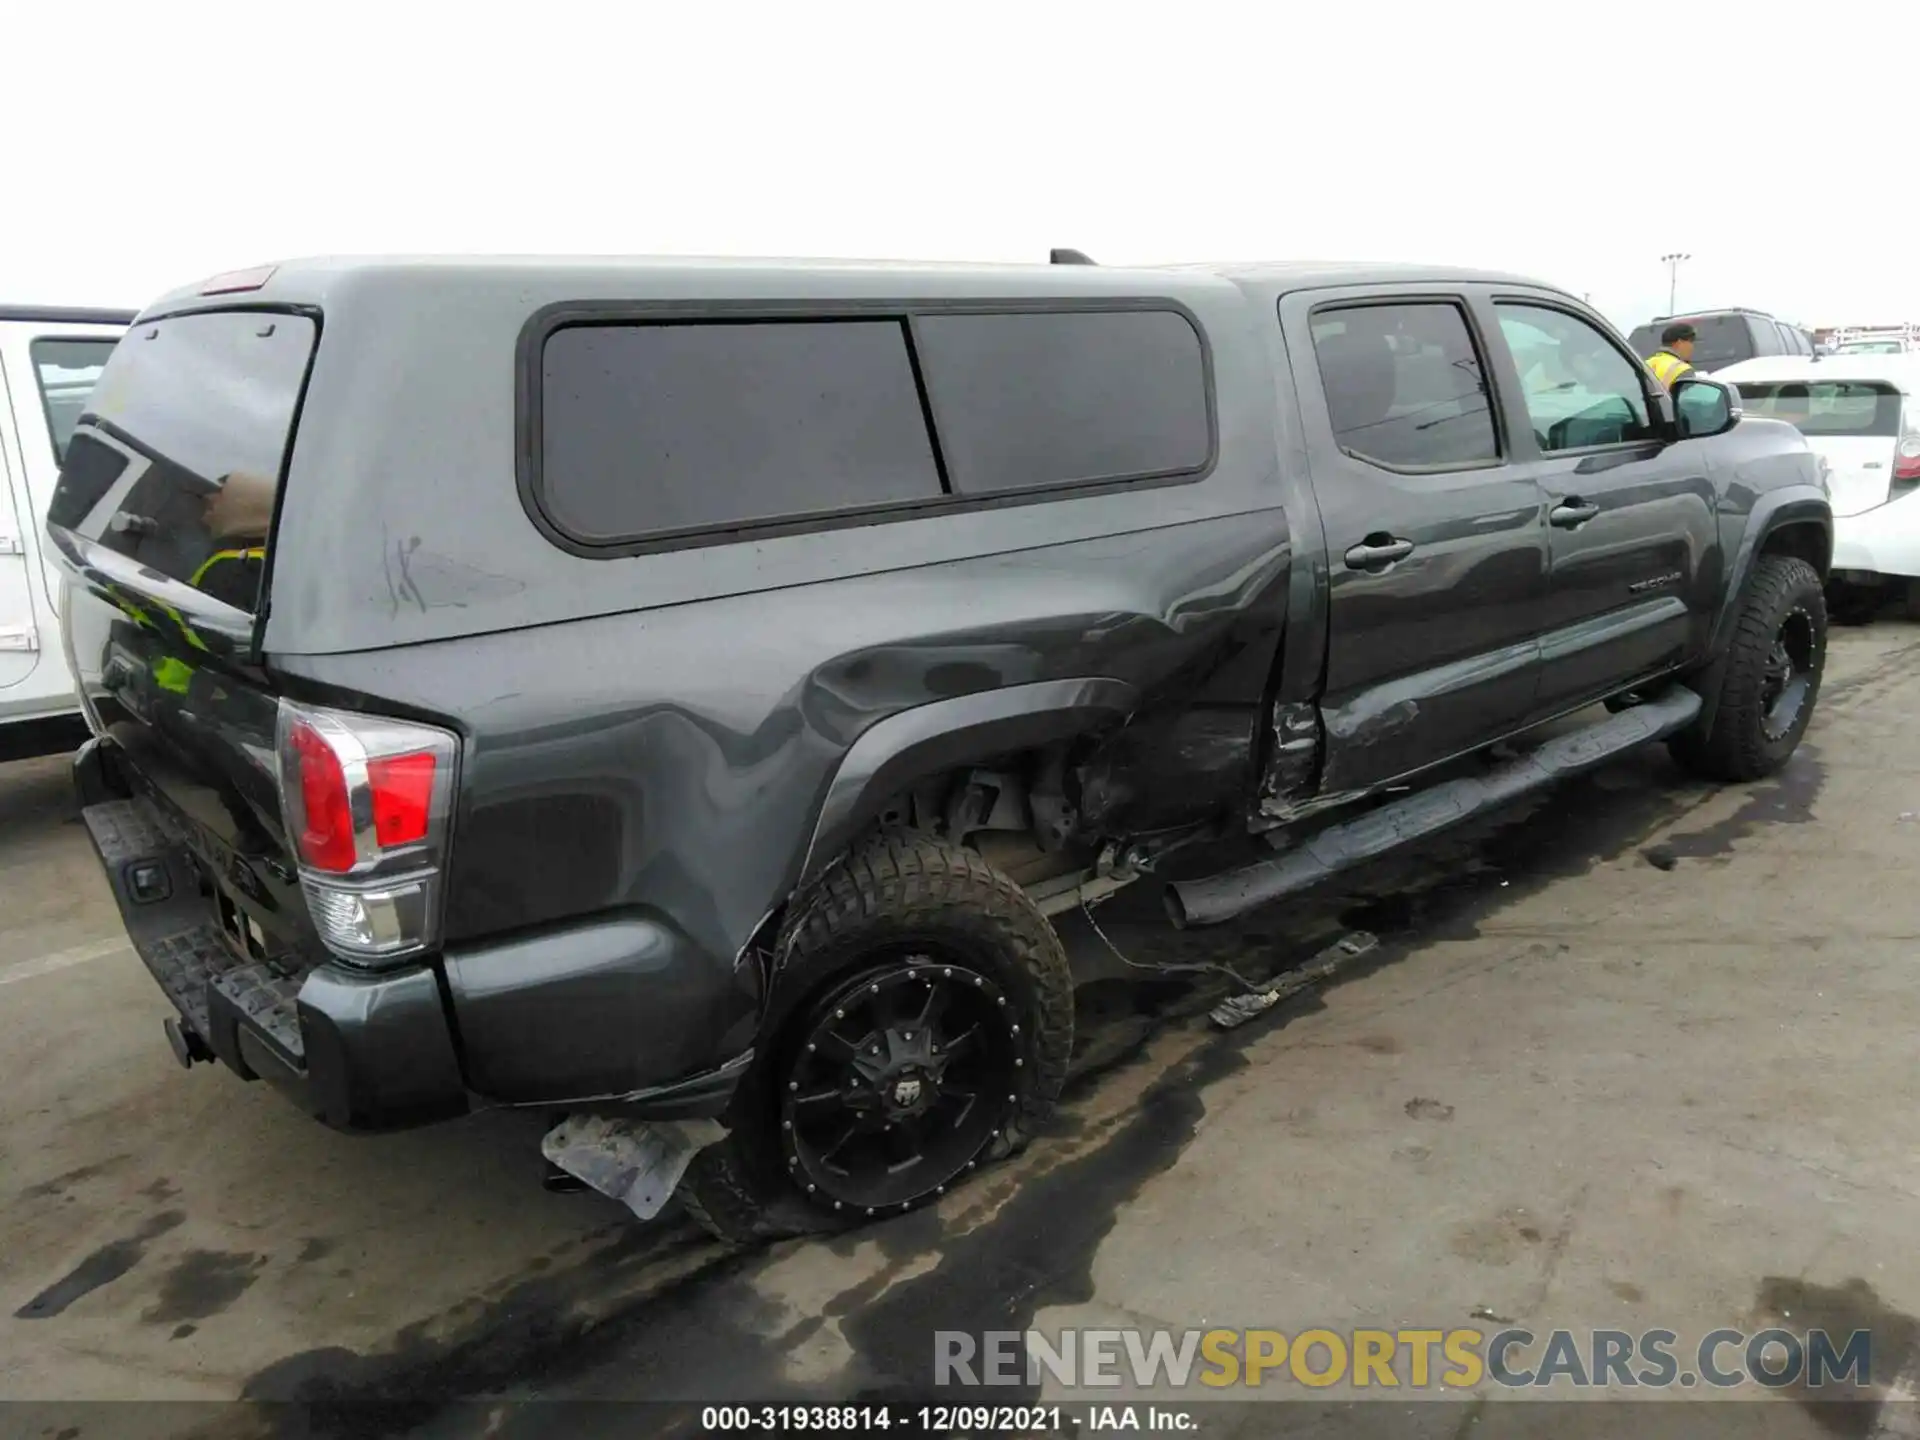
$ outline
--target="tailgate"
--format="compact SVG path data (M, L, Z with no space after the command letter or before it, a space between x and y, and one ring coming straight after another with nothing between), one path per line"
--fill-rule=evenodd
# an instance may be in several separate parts
M111 740L130 781L193 855L209 913L242 952L258 957L300 948L309 930L280 810L275 753L278 696L255 655L272 518L319 324L310 316L254 310L193 313L136 325L115 350L74 433L48 515L48 536L65 572L65 636L74 676L94 729Z
M1888 502L1896 457L1896 440L1892 437L1829 437L1815 434L1808 436L1810 449L1827 460L1830 467L1831 507L1836 518L1857 515Z

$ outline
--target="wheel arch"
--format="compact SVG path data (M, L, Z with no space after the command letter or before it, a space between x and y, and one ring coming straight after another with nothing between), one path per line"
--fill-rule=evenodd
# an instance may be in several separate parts
M1797 518L1790 518L1772 527L1762 539L1758 553L1762 555L1785 554L1808 561L1824 582L1829 576L1832 550L1832 534L1830 525L1811 515Z
M1123 721L1139 704L1134 685L1114 678L1090 677L1034 682L940 700L901 711L866 729L842 758L824 794L797 879L799 887L813 882L869 823L878 818L889 801L920 782L994 756L1037 749Z
M1761 556L1786 555L1807 561L1824 583L1829 573L1832 549L1832 514L1827 495L1812 485L1794 485L1759 495L1730 562L1711 634L1707 665L1698 687L1705 701L1699 722L1703 729L1711 729L1718 707L1720 683L1742 605Z
M1798 485L1763 494L1756 501L1729 566L1712 634L1710 653L1716 659L1725 653L1758 557L1769 554L1789 554L1808 561L1824 582L1829 572L1832 548L1832 515L1827 497L1814 487Z

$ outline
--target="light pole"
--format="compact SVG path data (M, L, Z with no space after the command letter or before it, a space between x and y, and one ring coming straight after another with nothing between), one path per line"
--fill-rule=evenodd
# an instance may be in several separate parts
M1662 256L1662 262L1668 266L1670 272L1669 315L1676 312L1677 282L1677 272L1679 264L1691 259L1690 253L1673 252Z

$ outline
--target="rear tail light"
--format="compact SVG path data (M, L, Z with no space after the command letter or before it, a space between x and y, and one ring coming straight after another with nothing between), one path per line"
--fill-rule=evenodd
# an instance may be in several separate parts
M1902 437L1896 452L1893 477L1896 484L1902 483L1909 484L1920 483L1920 432L1908 430Z
M1887 497L1888 501L1909 497L1920 487L1920 416L1914 396L1907 396L1903 402L1899 432Z
M314 927L327 948L349 964L380 964L429 949L438 939L440 895L459 742L454 734L434 727L281 701L277 749L283 815Z

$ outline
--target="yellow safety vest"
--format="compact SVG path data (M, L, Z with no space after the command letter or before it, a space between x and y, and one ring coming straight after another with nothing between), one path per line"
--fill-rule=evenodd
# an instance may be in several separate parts
M249 547L215 552L195 570L188 583L198 589L211 569L217 564L230 561L258 561L264 559L265 547ZM188 644L203 651L208 649L205 643L174 607L156 602L156 607L172 621ZM119 608L137 623L148 628L157 628L146 612L115 589L114 599ZM160 683L170 689L180 689L162 676ZM192 669L188 667L185 674L191 675Z
M1670 389L1676 381L1694 368L1689 362L1666 350L1660 350L1647 361L1649 367L1662 384Z
M209 570L218 563L230 560L259 560L264 558L265 552L264 547L249 547L238 549L229 549L216 552L207 558L194 572L188 583L198 589Z

